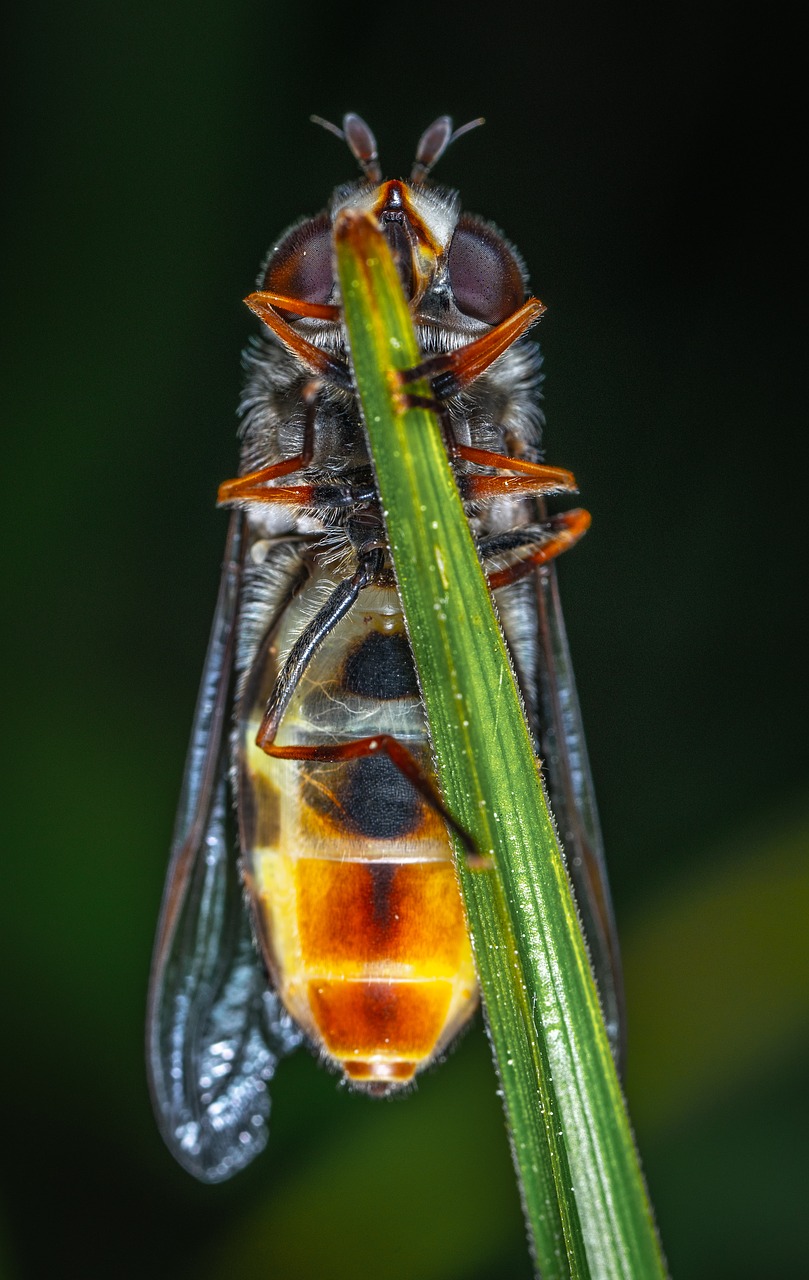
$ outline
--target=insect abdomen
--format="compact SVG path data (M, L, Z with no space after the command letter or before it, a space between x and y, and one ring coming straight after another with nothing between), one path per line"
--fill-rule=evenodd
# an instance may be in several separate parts
M276 760L255 746L255 737L276 667L272 654L290 639L279 633L274 647L259 650L240 725L242 839L258 931L275 984L290 1014L350 1081L382 1093L407 1082L446 1045L476 1007L477 987L460 897L444 823L384 755L339 762ZM321 646L285 713L279 743L311 746L381 733L393 734L427 765L429 761L423 716L397 598L392 591L374 588ZM294 635L295 616L284 625Z

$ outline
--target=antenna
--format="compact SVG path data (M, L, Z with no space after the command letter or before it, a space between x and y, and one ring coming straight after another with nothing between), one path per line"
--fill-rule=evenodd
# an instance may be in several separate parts
M417 147L415 161L411 175L411 182L417 184L423 181L451 143L466 133L484 124L484 117L477 118L461 126L453 132L453 124L451 116L445 115L438 118L422 135Z
M369 182L376 183L381 182L381 169L379 164L376 140L370 128L362 118L354 113L348 113L344 116L342 129L318 115L311 115L310 120L346 142Z

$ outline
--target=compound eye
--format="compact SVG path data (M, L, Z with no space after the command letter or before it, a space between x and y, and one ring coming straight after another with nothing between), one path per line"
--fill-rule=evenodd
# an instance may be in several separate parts
M464 213L457 224L448 252L448 268L451 287L459 310L466 315L492 325L498 324L514 312L523 302L525 295L525 285L520 264L511 249L497 231L488 224Z
M332 244L331 222L328 214L324 213L293 228L273 250L268 261L261 285L263 289L311 303L327 303L333 289Z

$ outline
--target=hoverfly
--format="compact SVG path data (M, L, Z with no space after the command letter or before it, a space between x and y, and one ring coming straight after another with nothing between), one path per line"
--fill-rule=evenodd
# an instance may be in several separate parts
M495 599L545 771L613 1045L620 1039L620 974L600 834L553 562L590 523L586 511L546 515L543 496L575 489L572 475L539 460L539 353L523 336L544 308L526 293L526 273L519 255L490 223L462 211L456 193L432 183L428 174L457 132L443 116L422 134L409 182L383 179L374 136L359 116L347 115L341 129L319 120L347 142L363 177L336 190L328 210L289 228L270 252L248 304L267 328L246 350L240 475L219 487L220 504L232 508L221 583L192 733L154 957L149 1002L148 1061L153 1101L163 1136L179 1162L204 1182L225 1179L248 1163L266 1143L270 1080L280 1058L306 1038L349 1085L375 1095L394 1094L440 1056L475 1011L478 987L452 860L447 814L436 791L420 694L392 572L347 350L332 262L332 225L347 207L373 212L387 237L412 311L424 360L412 376L430 378L451 460Z

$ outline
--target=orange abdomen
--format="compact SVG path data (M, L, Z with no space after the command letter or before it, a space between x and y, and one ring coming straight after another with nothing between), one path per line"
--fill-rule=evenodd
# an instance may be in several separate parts
M461 901L444 824L385 757L336 763L273 760L255 746L255 735L276 664L268 659L285 644L283 636L256 661L263 666L248 683L241 726L240 777L242 842L257 928L275 986L290 1013L327 1058L339 1066L349 1080L381 1093L407 1082L442 1050L471 1015L477 1003L477 986ZM310 744L388 731L424 760L428 760L422 713L395 593L375 588L370 606L345 618L318 653L286 712L278 742Z

